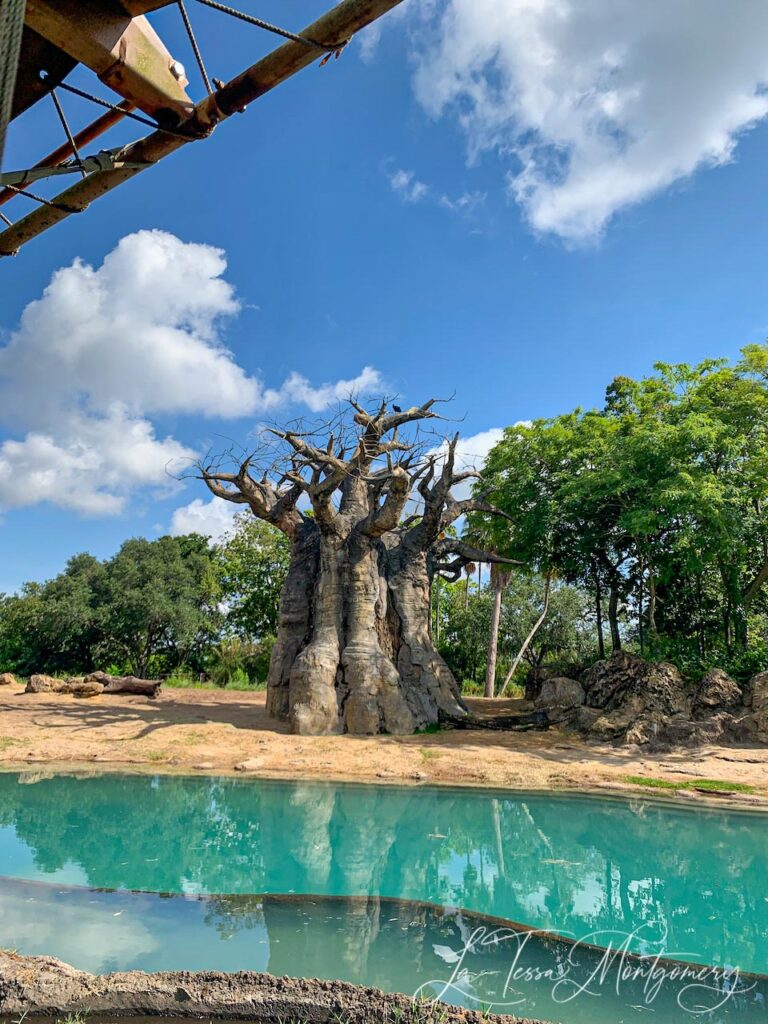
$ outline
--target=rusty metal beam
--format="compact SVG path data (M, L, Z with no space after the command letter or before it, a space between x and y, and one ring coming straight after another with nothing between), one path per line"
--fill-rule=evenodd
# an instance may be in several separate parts
M90 203L205 133L211 131L216 124L240 110L316 60L320 54L315 47L291 41L279 47L198 104L192 117L181 128L189 131L189 138L158 131L120 150L120 160L126 163L143 165L91 174L53 199L57 206L40 206L0 234L0 255L14 255L22 245L72 214L86 209ZM357 32L398 5L403 0L343 0L339 4L303 30L301 35L314 40L326 47L340 47Z
M124 113L133 110L133 104L126 100L119 105L121 110L109 110L74 135L75 146L79 149L87 145L123 119ZM67 140L59 147L44 157L34 165L34 168L48 167L57 165L74 155L72 148ZM0 194L0 205L4 204L18 194L9 189L1 189Z
M173 126L188 118L194 106L183 88L187 83L181 63L175 61L145 17L132 18L120 9L96 0L27 0L26 23L30 28L63 51L95 72L103 83L161 123Z
M177 0L119 0L121 6L133 17L151 12L166 6L173 4Z

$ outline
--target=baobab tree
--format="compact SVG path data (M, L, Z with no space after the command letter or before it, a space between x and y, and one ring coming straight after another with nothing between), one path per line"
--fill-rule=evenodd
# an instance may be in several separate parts
M291 541L290 566L280 599L278 630L268 676L267 708L270 715L290 721L295 732L311 735L344 732L405 734L437 722L441 715L461 719L467 712L452 673L433 645L429 627L430 590L437 573L455 581L470 561L506 561L447 534L450 526L469 512L504 515L479 495L457 501L451 488L479 474L456 466L457 435L439 445L422 424L438 418L435 398L418 407L392 411L386 400L369 410L351 398L334 420L312 430L272 428L262 433L259 448L231 472L223 472L221 460L200 465L200 475L215 496L250 508L254 515L284 532Z

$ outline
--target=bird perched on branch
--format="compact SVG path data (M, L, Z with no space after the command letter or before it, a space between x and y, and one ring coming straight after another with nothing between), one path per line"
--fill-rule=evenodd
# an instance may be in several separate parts
M402 411L401 407L393 403L392 407L394 412L397 413L403 412Z

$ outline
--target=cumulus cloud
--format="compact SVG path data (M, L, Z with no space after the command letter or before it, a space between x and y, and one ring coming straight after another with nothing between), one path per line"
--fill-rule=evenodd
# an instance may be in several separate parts
M223 252L210 246L184 242L162 231L142 231L123 238L98 268L79 261L55 272L42 297L26 306L19 325L0 352L0 420L11 434L0 445L0 508L16 508L47 501L88 514L120 513L133 489L144 487L173 489L179 468L198 453L170 436L158 437L151 417L164 413L230 418L269 413L286 404L303 404L316 413L352 392L363 393L380 387L379 372L367 366L358 377L313 387L306 378L294 372L280 388L270 388L241 368L219 338L222 321L238 313L240 305L231 285L222 276L227 266Z
M244 510L244 506L237 505L218 498L214 497L207 501L198 498L186 505L178 508L173 513L170 532L174 536L196 533L206 536L215 544L232 528L234 516Z
M426 198L429 192L429 188L427 184L417 179L413 171L402 169L397 169L389 175L390 187L406 203L417 203Z
M488 453L503 437L504 432L502 428L492 428L466 437L460 437L455 454L455 470L459 472L470 469L475 470L481 470ZM471 479L456 486L451 493L460 500L470 496L473 481ZM447 440L431 453L443 457L447 452Z
M363 395L381 391L384 386L384 381L379 371L367 365L355 378L328 383L315 387L303 376L298 373L291 374L279 390L266 392L265 408L270 409L290 402L305 405L311 412L321 412L337 402L345 399L352 395Z
M639 3L634 0L447 0L430 29L422 30L415 84L418 100L433 117L454 113L467 137L471 159L490 149L509 162L507 186L534 228L577 243L597 239L615 212L639 202L702 168L731 161L740 135L768 114L768 50L763 43L768 33L768 5L761 0L674 0L670 3Z

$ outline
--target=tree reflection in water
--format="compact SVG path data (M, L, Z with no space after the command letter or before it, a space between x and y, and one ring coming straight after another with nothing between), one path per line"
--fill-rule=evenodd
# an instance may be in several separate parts
M0 776L0 874L81 882L97 887L192 893L293 893L391 897L470 909L578 938L606 929L664 935L669 955L720 966L737 964L744 970L765 971L768 928L768 827L763 817L747 813L679 809L651 802L541 795L500 794L454 789L420 789L177 777L105 776L82 778L59 776L20 786L16 775ZM349 953L335 952L351 965L386 923L405 936L421 927L417 921L381 922L376 901L347 909L345 929Z

